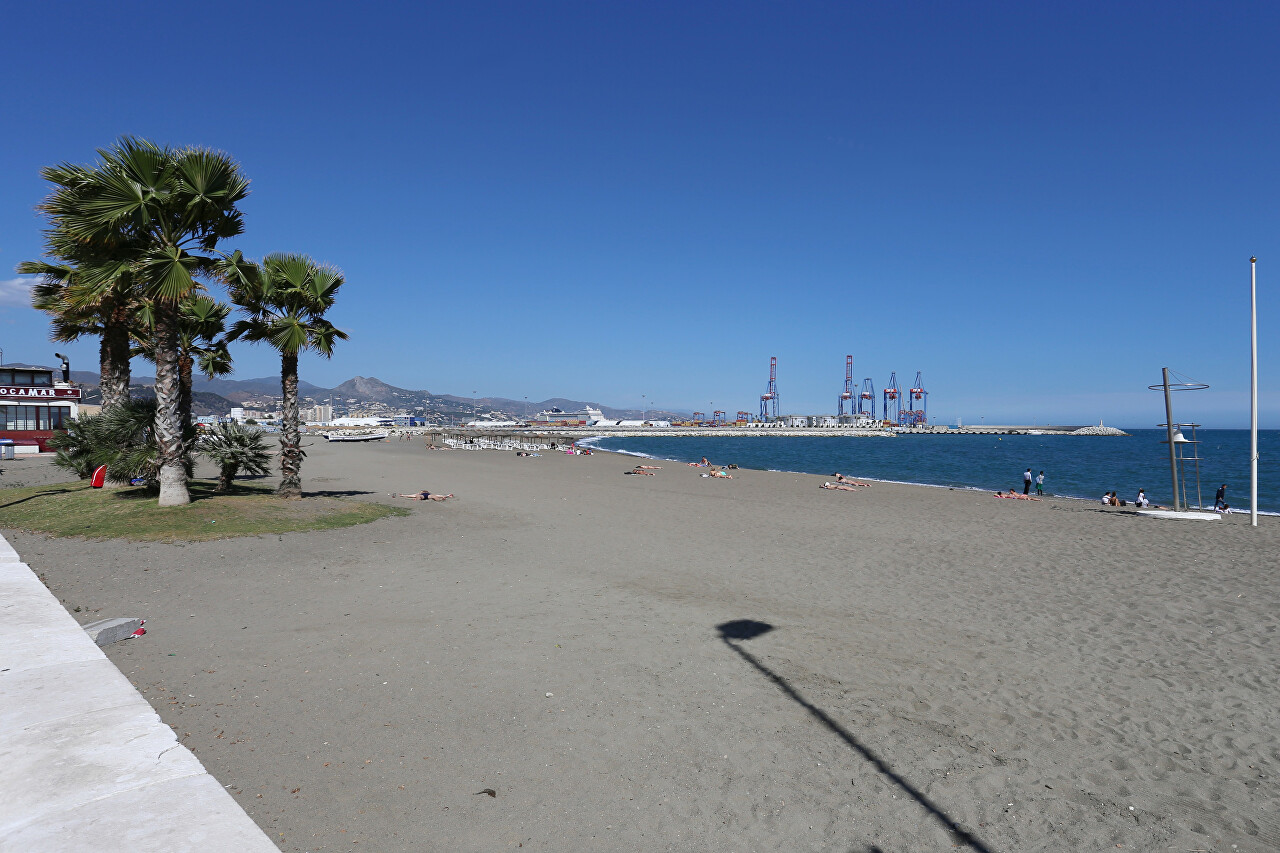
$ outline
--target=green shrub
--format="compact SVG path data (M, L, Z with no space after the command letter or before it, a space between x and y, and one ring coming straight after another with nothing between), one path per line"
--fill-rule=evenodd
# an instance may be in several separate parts
M241 472L253 475L267 475L271 456L263 431L233 423L224 423L199 439L197 450L220 467L219 481L215 491L221 493L228 491L234 478Z
M73 422L65 432L56 435L48 442L56 451L54 464L87 479L98 466L107 465L106 478L115 483L127 483L137 479L150 489L159 489L159 448L154 429L157 407L155 398L129 401L112 407L99 415L85 416ZM194 430L184 436L186 466L189 478L194 470L190 450L194 440Z

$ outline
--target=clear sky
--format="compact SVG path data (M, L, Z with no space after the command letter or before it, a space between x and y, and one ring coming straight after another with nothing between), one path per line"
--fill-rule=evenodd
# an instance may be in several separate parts
M1264 427L1279 427L1280 138L1280 7L1273 3L302 3L82 3L10 4L0 34L0 342L6 361L52 361L46 320L28 307L14 264L41 254L39 167L64 160L86 162L121 134L229 151L253 181L244 235L230 244L255 257L274 251L302 251L342 267L348 280L332 319L352 335L331 361L305 360L302 378L327 386L359 374L439 393L591 399L609 404L755 411L774 355L785 411L833 412L848 353L879 390L894 370L904 387L922 370L933 416L949 422L1091 422L1150 427L1164 418L1158 395L1145 390L1165 364L1214 388L1178 397L1176 415L1223 427L1248 424L1248 257L1259 256ZM236 348L237 377L273 376L279 366L269 349ZM96 341L69 345L77 369L96 369Z

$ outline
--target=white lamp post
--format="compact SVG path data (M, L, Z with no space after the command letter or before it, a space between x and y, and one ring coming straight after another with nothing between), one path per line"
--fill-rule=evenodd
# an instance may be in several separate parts
M1257 333L1256 310L1256 257L1251 257L1251 446L1250 451L1251 473L1251 526L1258 527L1257 493L1258 489L1258 408L1257 373Z

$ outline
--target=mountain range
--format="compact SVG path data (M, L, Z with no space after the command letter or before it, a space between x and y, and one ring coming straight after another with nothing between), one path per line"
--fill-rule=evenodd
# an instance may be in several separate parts
M568 412L579 411L589 406L612 418L640 418L643 410L611 407L597 402L555 397L539 401L520 401L498 397L471 398L395 387L373 377L356 376L332 388L326 388L299 380L299 396L305 405L333 402L335 409L344 410L361 403L379 403L390 408L440 420L472 418L480 414L492 413L514 417L532 416L543 410L555 408ZM280 399L280 379L276 377L241 379L217 378L211 380L197 374L193 382L193 411L198 415L225 415L231 407ZM95 404L101 400L98 391L99 373L86 371L72 371L71 378L84 389L84 403ZM131 379L131 395L139 397L154 396L154 377L134 375ZM648 408L643 414L651 418L684 418L688 413ZM49 367L13 363L13 367Z

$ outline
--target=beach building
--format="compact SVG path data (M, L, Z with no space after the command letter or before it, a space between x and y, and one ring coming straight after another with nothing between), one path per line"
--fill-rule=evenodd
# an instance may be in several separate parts
M327 424L331 426L350 427L369 427L392 426L393 422L391 418L381 417L344 417L334 419Z
M70 369L66 362L59 372L51 368L33 367L0 367L0 438L11 441L16 453L33 453L48 451L47 443L56 430L63 429L79 414L78 408L82 395L81 389L70 382Z

